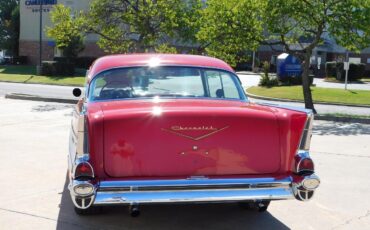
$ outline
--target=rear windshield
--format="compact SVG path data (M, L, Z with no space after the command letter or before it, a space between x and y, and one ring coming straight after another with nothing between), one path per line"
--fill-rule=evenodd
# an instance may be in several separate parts
M245 99L237 77L229 72L218 70L202 68L184 67L165 67L140 67L113 69L102 73L95 77L90 85L89 94L89 99L93 101L106 100L113 100L152 97L191 97L229 99L235 99L240 100Z

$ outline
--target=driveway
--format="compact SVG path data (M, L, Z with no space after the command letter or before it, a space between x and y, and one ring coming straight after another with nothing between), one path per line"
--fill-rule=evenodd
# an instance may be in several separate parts
M137 218L130 218L126 207L109 207L103 215L81 217L74 214L73 209L66 186L68 139L72 105L14 100L0 99L1 109L0 118L0 170L2 187L0 191L0 229L69 229L216 229L352 229L361 230L370 229L370 185L368 176L370 175L370 125L326 122L315 122L312 144L312 156L316 163L317 173L323 182L314 197L310 202L288 201L273 201L266 213L259 213L243 210L234 204L149 205L142 207L142 215Z
M254 86L258 86L261 76L262 75L251 72L237 72L237 76L238 75L244 89Z

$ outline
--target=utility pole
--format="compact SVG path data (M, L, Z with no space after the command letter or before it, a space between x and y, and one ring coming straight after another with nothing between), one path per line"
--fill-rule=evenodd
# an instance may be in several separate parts
M349 65L349 53L347 49L346 51L346 59L344 63L345 75L345 90L347 90L348 77Z
M42 29L43 13L43 0L39 0L40 5L39 10L40 19L39 24L39 63L38 74L41 75L42 56Z

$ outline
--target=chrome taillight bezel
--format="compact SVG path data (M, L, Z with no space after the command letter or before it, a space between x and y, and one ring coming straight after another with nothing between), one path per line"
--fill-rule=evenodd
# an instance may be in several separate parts
M86 157L77 160L74 168L73 169L72 178L75 179L83 179L81 178L88 179L93 179L95 177L94 170L91 164L87 161ZM82 165L85 165L90 168L91 174L89 175L76 175L76 172L79 166L80 167Z
M313 174L315 169L315 165L312 159L307 151L301 151L303 150L299 151L295 158L295 163L294 172L297 174L302 175ZM301 169L301 165L304 160L310 160L312 164L312 169Z
M307 117L305 125L303 130L302 133L299 146L299 150L304 150L308 151L310 148L312 133L312 128L314 119L314 115L312 111L311 111L307 113Z

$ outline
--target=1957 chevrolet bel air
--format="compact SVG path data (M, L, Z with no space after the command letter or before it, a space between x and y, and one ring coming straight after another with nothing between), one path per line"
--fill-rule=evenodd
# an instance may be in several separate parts
M84 96L79 101L74 111L70 138L69 161L70 194L77 214L87 214L96 211L100 206L126 204L130 206L132 216L139 215L138 205L152 203L199 202L238 202L249 208L265 212L271 200L278 200L295 198L302 201L311 199L320 182L314 171L314 165L309 153L313 116L310 110L289 108L273 105L254 104L247 100L239 79L231 67L221 60L209 57L188 55L148 54L106 56L97 60L88 71ZM78 98L81 94L81 90L77 88L73 92Z

